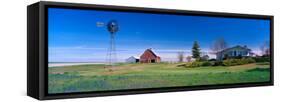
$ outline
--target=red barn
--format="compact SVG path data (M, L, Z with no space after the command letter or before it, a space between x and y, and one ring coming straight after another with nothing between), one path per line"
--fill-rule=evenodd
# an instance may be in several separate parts
M140 57L140 62L143 63L157 63L161 61L161 58L154 53L151 49L152 48L145 50L145 51Z

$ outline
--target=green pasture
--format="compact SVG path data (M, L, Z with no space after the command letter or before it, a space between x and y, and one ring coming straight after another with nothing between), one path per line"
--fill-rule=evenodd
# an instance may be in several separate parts
M114 67L110 70L103 65L102 64L90 65L64 66L66 67L49 67L48 83L49 87L48 88L49 93L57 93L80 92L95 91L118 90L125 89L148 88L168 87L185 86L203 85L224 84L238 83L255 82L264 82L270 80L270 76L269 67L268 63L258 63L243 65L226 67L224 66L218 66L204 67L190 68L178 67L181 63L172 64L166 63L153 63L149 64L119 64Z

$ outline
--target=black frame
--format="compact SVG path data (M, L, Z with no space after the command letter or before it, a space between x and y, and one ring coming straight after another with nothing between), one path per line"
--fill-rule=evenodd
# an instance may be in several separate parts
M223 13L213 12L193 11L181 10L167 9L145 8L132 7L116 6L103 5L83 4L72 3L52 2L41 1L39 2L28 6L28 33L28 53L27 90L27 94L32 97L36 98L40 100L52 99L69 98L87 97L100 96L117 95L134 94L151 93L168 92L180 91L201 90L211 89L234 88L242 87L265 86L270 86L274 84L273 77L273 71L274 67L273 60L273 16L267 15L238 14L234 13ZM187 86L183 87L156 88L140 89L121 90L115 91L89 92L66 93L52 94L48 94L48 76L48 32L48 7L80 9L102 10L109 11L114 11L135 12L150 13L165 14L182 15L186 15L222 17L242 18L253 19L265 19L270 20L270 75L270 82L259 82L247 83L235 84L213 85Z

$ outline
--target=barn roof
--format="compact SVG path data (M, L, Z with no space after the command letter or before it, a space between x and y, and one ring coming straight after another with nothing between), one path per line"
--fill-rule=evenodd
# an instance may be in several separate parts
M158 57L160 56L158 56L153 52L151 48L148 49L147 48L143 54L146 53L152 53L154 55L152 56Z

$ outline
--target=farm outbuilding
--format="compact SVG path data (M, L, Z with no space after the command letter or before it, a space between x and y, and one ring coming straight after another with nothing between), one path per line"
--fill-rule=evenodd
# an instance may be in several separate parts
M140 56L140 62L143 63L157 63L161 61L161 58L154 53L151 48L150 49L146 49L144 53Z
M127 64L128 63L138 63L139 62L139 58L134 56L132 56L126 59Z

